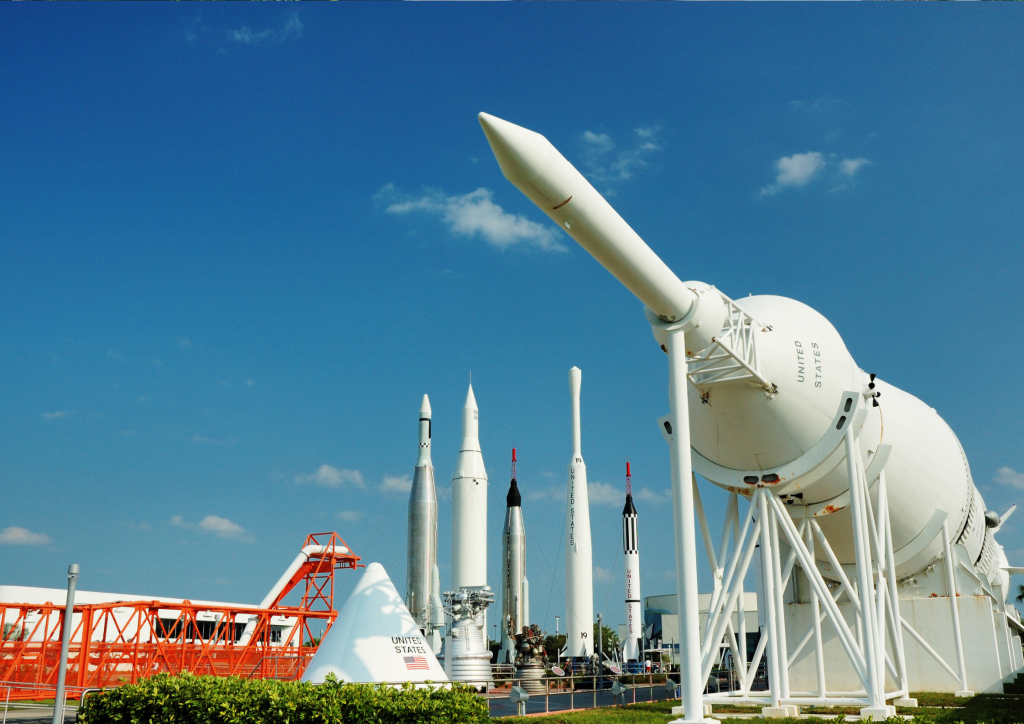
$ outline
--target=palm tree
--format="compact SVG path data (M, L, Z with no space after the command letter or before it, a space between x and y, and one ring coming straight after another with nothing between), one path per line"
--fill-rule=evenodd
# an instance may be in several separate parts
M1016 602L1024 603L1024 585L1018 585L1018 594L1016 597Z

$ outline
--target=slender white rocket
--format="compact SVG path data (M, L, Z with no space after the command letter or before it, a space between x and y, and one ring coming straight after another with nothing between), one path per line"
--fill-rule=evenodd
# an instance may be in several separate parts
M432 414L428 396L424 395L419 414L419 449L409 501L408 524L408 556L405 604L435 653L441 648L439 632L434 631L434 622L438 616L433 609L439 602L439 596L433 585L433 574L436 567L437 547L437 504L435 480L431 457Z
M452 522L451 589L456 591L461 588L487 585L487 477L479 442L478 409L473 390L470 384L463 412L463 437L457 464L452 481L452 499L453 513Z
M623 543L625 563L625 586L626 630L623 645L623 660L628 661L639 660L639 642L643 628L643 621L641 607L640 576L638 544L638 515L633 503L631 491L631 479L630 462L626 462L626 499L623 511Z
M590 657L593 653L593 595L591 534L586 469L581 450L580 401L581 372L576 366L569 371L572 412L573 453L569 469L567 492L566 569L566 607L567 634L565 655L569 657Z
M526 599L527 592L525 579L526 559L526 542L525 529L521 507L521 497L516 478L516 453L513 447L512 456L512 472L510 485L506 500L506 513L503 527L502 542L502 601L501 638L502 648L498 658L499 663L514 663L515 653L515 641L513 634L519 633L528 622L525 617L527 608Z

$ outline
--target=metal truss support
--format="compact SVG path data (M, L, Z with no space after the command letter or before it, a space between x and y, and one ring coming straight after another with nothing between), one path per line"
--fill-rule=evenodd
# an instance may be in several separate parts
M889 701L909 695L902 633L905 625L900 615L884 468L877 476L877 506L873 506L856 439L850 430L845 436L850 492L850 509L856 557L854 581L850 581L814 517L793 518L786 503L765 486L752 489L747 515L740 515L739 495L732 493L727 507L721 542L715 552L694 478L693 482L695 507L715 582L700 650L701 682L706 682L721 650L729 649L739 671L739 691L705 694L704 704L763 704L765 716L791 716L800 705L862 705L862 717L881 720L896 713ZM788 644L784 597L797 566L810 585L811 624L791 650ZM829 691L821 624L826 621L831 625L863 688L856 691ZM757 553L756 580L763 608L760 640L749 663L746 649L743 582ZM814 646L817 691L790 691L790 666L810 643ZM769 692L750 691L762 659L767 665ZM826 559L841 580L837 583L824 580L815 559ZM843 600L850 602L858 623L851 629L839 608ZM895 682L895 689L886 692L886 674Z

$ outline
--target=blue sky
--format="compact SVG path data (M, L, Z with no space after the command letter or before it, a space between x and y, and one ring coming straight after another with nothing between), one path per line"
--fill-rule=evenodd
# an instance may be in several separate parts
M512 445L519 450L534 618L549 630L564 611L560 541L570 443L567 369L583 369L584 454L592 483L596 609L615 623L623 617L619 532L624 460L634 462L645 595L674 591L667 451L654 420L667 412L666 367L637 301L503 179L475 118L481 109L541 132L578 166L681 277L711 282L733 297L769 292L795 297L833 321L859 364L934 405L958 433L988 506L1002 512L1024 492L1021 389L1024 174L1022 16L1014 7L571 5L177 5L0 6L0 583L62 587L67 563L81 563L83 589L258 602L312 531L337 530L366 561L381 561L404 588L406 483L416 459L416 421L423 392L434 408L434 461L443 491L457 457L461 408L470 371L480 408L482 446L491 477L491 575L497 578L497 542ZM1014 565L1024 565L1024 516L1016 516L1000 535ZM440 561L447 581L451 508L442 494ZM706 506L717 516L725 497L705 487Z

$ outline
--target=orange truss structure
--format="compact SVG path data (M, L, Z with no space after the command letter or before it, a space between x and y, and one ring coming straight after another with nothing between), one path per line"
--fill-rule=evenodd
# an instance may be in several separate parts
M295 680L301 676L317 647L316 629L327 633L337 616L334 605L335 571L360 567L359 560L336 532L309 534L302 549L306 558L266 608L199 605L155 600L75 605L66 679L69 689L90 689L122 685L162 672ZM64 604L14 604L0 604L0 686L11 684L11 700L52 697L58 674L64 613ZM300 584L304 593L299 606L282 606L281 601Z

